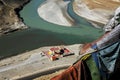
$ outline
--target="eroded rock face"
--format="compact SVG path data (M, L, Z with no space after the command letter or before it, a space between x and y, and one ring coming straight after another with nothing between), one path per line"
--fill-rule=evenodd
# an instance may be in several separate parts
M21 7L26 4L29 0L0 0L0 35L4 34L17 30L27 28L27 26L25 26L25 24L21 21L23 20L19 18L19 16L18 11L23 8Z

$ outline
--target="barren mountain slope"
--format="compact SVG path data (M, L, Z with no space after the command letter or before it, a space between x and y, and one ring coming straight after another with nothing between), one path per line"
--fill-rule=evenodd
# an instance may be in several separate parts
M25 23L22 23L22 21L19 17L18 11L19 13L19 11L25 3L26 3L30 0L0 0L0 35L10 32L20 29L26 28L27 27L23 24Z

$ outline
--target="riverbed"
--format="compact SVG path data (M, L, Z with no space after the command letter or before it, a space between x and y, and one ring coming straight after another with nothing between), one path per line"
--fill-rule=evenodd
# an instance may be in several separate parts
M75 25L71 27L62 26L50 23L45 21L41 18L39 16L37 12L38 7L46 0L31 0L31 2L26 5L20 13L20 15L23 19L25 24L31 28L25 30L14 32L4 36L0 37L0 57L11 56L11 55L15 55L20 53L29 51L43 46L58 45L69 45L73 44L90 42L96 39L103 34L103 31L100 29L94 27L86 20L80 17L76 14L73 12L72 5L72 0L70 4L69 2L68 8L68 12L71 17L76 21L76 25Z

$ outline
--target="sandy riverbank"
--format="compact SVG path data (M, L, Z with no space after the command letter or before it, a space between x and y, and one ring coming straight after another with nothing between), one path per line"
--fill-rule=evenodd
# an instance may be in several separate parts
M85 18L95 26L97 27L99 23L101 26L102 24L102 28L104 24L106 24L114 13L114 11L120 4L120 2L118 1L114 1L110 0L108 3L107 0L95 0L97 1L92 0L88 1L90 0L75 0L73 3L73 9L75 13L84 18ZM69 2L70 1L63 2L65 1L59 0L48 0L42 4L38 9L38 13L41 18L49 22L60 25L69 26L73 25L74 24L74 20L71 18L67 12L67 6Z
M74 45L64 46L70 49L71 51L75 53L75 55L65 57L55 61L50 61L46 56L42 56L41 53L43 51L50 50L48 49L54 46L44 47L38 48L38 49L23 53L19 55L15 56L5 59L1 60L0 63L0 80L12 80L21 79L19 78L30 76L36 74L40 74L46 71L52 70L57 68L66 67L71 65L77 60L79 51L80 51L80 47L79 49L80 44L76 44ZM63 25L67 26L71 26L72 25L74 21L69 17L66 11L66 8L68 3L66 1L65 3L62 1L57 0L53 0L53 2L49 1L48 1L38 8L38 12L44 17L45 17L45 19L49 21L49 20L55 22L55 24ZM76 6L76 9L79 8L76 13L77 13L81 16L84 17L89 20L104 24L108 21L109 18L112 14L111 10L110 12L102 9L96 9L90 10L87 6L87 5L80 2L79 2L80 0L76 3L74 3L74 6ZM46 15L49 13L49 11L45 11L47 10L51 10L47 8L51 5L53 6L50 6L55 8L56 9L52 9L54 13L50 13L50 15ZM105 14L101 14L101 12L105 12ZM53 16L53 14L54 14L56 15ZM39 11L41 10L42 12ZM58 4L60 5L57 5ZM74 8L75 10L75 7ZM52 16L52 19L51 17Z
M64 57L58 60L54 61L50 61L46 56L42 56L41 53L41 51L45 51L51 49L49 48L54 47L52 46L39 48L35 50L33 50L29 52L28 52L15 56L5 59L1 60L0 63L0 80L4 80L6 79L10 80L10 79L14 80L19 79L23 77L29 76L40 73L44 73L42 72L49 70L47 71L58 68L65 67L72 65L72 63L73 63L77 60L79 51L80 50L79 46L80 48L80 44L77 44L73 45L64 46L67 47L70 51L75 53L75 55Z
M37 11L38 11L39 16L46 21L48 21L48 22L60 25L67 26L72 26L74 24L74 20L69 16L67 12L67 8L68 4L70 1L56 0L47 0L41 5L40 6Z
M107 1L109 0L75 0L73 4L73 8L76 14L78 14L78 15L87 19L93 22L94 23L95 22L103 24L106 24L114 13L114 11L120 4L120 2L115 2L111 0Z

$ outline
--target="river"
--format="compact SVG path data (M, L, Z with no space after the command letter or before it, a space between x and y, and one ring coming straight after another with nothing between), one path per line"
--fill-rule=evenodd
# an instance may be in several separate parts
M78 44L83 43L90 42L96 39L103 34L103 31L100 29L95 28L86 20L80 17L74 13L72 7L71 8L72 2L70 3L68 8L68 12L72 18L74 18L76 21L76 25L75 25L71 27L62 26L54 24L47 22L40 18L37 12L37 8L41 5L40 4L44 2L46 0L31 0L31 2L26 5L20 13L21 17L23 17L24 21L25 24L31 28L25 30L14 32L4 36L0 37L0 57L7 56L15 55L20 53L28 51L44 46L56 45L60 45L65 44L63 45Z

